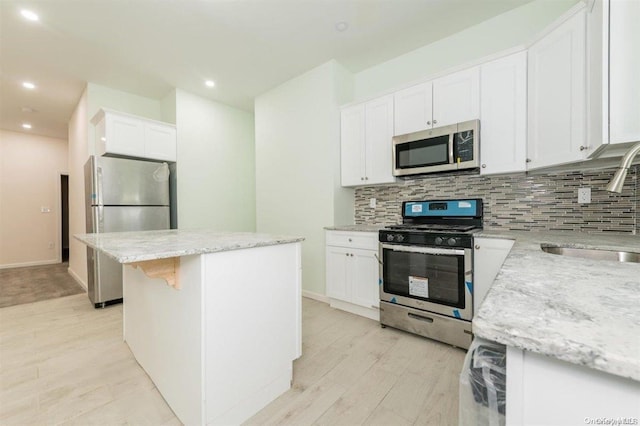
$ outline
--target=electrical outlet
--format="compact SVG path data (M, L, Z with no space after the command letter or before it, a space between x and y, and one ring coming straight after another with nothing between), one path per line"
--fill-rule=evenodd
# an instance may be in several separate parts
M51 211L52 210L48 207L42 206L41 209L41 213L50 213Z
M581 204L586 204L591 203L591 188L589 187L585 187L581 188L578 188L578 203Z
M370 198L369 203L370 208L376 208L376 200L377 202L376 198Z

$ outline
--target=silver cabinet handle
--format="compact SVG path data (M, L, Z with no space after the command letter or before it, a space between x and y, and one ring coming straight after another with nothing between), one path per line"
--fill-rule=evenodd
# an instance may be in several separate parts
M430 125L431 125L431 121L427 121L427 124Z
M352 242L352 239L350 238L347 239L349 240L347 241Z
M368 177L365 177L365 180L368 180Z
M480 246L479 245L475 245L474 249L475 248L477 250L481 249L480 248Z
M383 265L383 263L380 259L377 254L374 253L374 255L376 259L380 265Z
M486 164L482 164L481 168L482 166L482 168L486 168Z
M529 158L527 158L526 161L526 163L529 163L533 161Z
M361 177L361 181L365 180L364 179L364 177Z
M590 148L587 146L580 146L580 151L588 150Z
M437 120L434 119L433 122L434 125L437 124Z

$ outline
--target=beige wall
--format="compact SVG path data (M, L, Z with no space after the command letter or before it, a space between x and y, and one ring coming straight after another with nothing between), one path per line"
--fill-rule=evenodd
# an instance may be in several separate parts
M67 141L63 140L8 131L0 130L0 268L33 265L59 262L61 250L60 175L67 173ZM48 213L41 213L42 207L50 209Z

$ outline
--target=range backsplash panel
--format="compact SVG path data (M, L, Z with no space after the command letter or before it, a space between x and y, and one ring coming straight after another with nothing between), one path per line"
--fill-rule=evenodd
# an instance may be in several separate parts
M494 176L481 176L476 173L455 173L420 176L405 180L395 185L359 187L355 191L355 224L393 224L401 222L401 205L403 201L430 199L479 198L484 199L484 229L534 230L571 230L595 233L600 232L639 233L638 212L640 201L638 175L640 166L633 166L630 170L621 194L608 193L605 188L616 169L609 169L585 172L570 172L536 175L517 174ZM577 192L580 187L591 187L591 204L577 204ZM376 198L376 208L371 208L369 204L370 198Z

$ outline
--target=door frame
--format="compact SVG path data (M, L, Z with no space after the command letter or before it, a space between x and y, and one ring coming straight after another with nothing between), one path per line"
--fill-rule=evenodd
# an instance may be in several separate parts
M56 243L58 247L56 257L57 263L62 263L62 249L63 251L62 242L62 204L61 200L62 194L62 183L61 185L62 176L67 176L68 181L67 184L67 191L69 195L70 181L69 171L63 171L59 170L56 174L56 180L57 178L56 186L57 190L56 191L57 195L56 200L55 221L56 219ZM69 206L66 207L69 209ZM68 236L71 238L71 235Z

